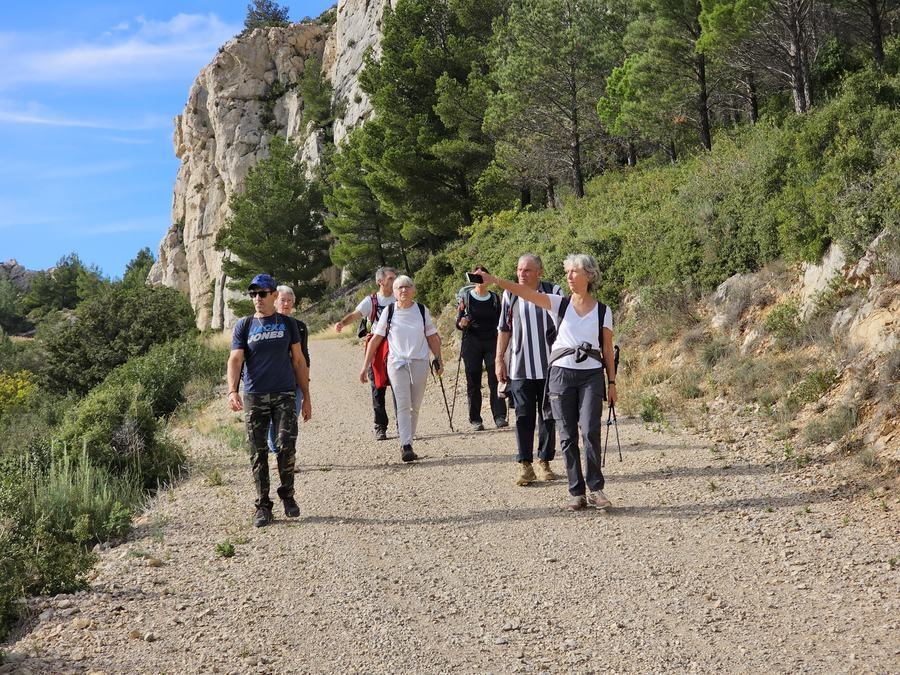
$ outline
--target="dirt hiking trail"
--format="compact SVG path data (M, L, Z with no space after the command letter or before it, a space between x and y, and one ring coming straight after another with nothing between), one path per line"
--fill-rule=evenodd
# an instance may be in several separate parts
M685 432L651 430L634 418L619 420L624 462L611 450L606 463L607 493L615 506L607 512L564 513L565 480L515 487L514 435L511 429L450 434L439 388L429 382L415 449L424 459L411 465L400 464L397 440L373 441L369 389L357 382L362 352L343 339L311 342L314 421L302 425L298 442L297 500L303 515L289 522L276 505L276 523L260 530L251 527L253 488L246 451L236 447L241 428L220 398L185 433L195 471L190 479L158 497L124 545L103 551L89 591L29 601L30 616L3 647L8 660L0 672L187 673L425 672L900 672L900 504L861 499L851 502L842 488L777 471L760 457L730 455ZM457 403L456 426L466 427L462 388ZM218 556L215 546L229 540L235 556ZM452 388L454 363L444 381ZM559 455L552 468L565 473Z

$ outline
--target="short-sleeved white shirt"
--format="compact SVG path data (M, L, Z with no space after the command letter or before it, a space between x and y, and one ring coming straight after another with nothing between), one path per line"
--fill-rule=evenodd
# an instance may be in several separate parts
M429 311L425 307L424 316L424 326L422 314L416 302L411 307L404 309L395 304L389 332L387 326L388 311L382 312L378 322L372 332L377 335L383 336L387 335L389 347L389 362L395 363L417 359L429 359L429 349L426 338L438 332L433 323Z
M366 295L356 307L356 311L360 313L364 319L371 319L372 305L371 295ZM376 296L379 309L378 312L379 317L382 312L381 310L396 301L396 296L392 295L386 298L379 293Z
M600 339L599 313L596 307L583 317L578 315L573 304L570 301L560 326L558 317L560 305L563 300L562 296L548 295L551 306L550 314L557 327L557 335L553 346L554 350L561 348L577 348L584 342L590 343L594 349L602 350ZM602 367L600 362L590 357L578 364L573 354L556 360L553 365L566 368L590 370ZM603 323L604 328L612 329L612 314L610 309L607 305Z

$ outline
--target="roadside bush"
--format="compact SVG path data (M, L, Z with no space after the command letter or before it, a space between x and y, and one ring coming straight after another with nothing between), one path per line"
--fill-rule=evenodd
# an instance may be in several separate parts
M118 473L136 472L144 488L152 490L178 471L184 462L183 452L163 435L158 419L170 415L183 400L185 384L193 377L214 372L219 376L223 371L222 353L214 351L190 338L155 346L151 351L128 362L114 371L73 408L67 416L57 437L61 447L72 449L84 448L94 463Z
M34 397L37 392L37 386L33 380L33 375L27 371L21 371L12 374L0 372L0 418L26 406Z
M723 359L728 356L732 348L731 342L722 337L718 337L704 344L700 356L700 360L703 365L708 368L712 368Z
M184 295L172 288L119 287L79 305L73 321L60 323L53 332L39 336L46 347L47 361L44 371L45 386L62 394L71 391L83 395L99 383L116 367L137 356L144 354L154 345L195 333L193 311Z

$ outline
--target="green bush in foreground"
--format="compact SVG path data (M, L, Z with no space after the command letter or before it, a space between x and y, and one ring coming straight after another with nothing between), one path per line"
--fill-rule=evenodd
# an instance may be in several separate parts
M131 472L138 476L145 489L152 490L178 472L184 461L183 451L164 436L159 419L170 415L184 399L184 387L192 377L202 377L213 371L221 373L223 366L220 354L190 337L156 346L146 355L135 358L115 370L69 412L57 437L60 447L71 449L84 448L92 461L119 474Z

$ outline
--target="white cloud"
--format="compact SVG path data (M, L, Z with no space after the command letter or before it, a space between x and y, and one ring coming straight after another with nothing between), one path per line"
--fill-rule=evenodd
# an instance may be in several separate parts
M98 118L94 119L62 114L35 103L19 104L11 102L0 101L0 123L41 126L97 129L115 131L143 131L170 127L172 121L168 116L146 114L136 119L124 120L106 119Z
M0 75L0 88L31 84L46 84L66 86L101 85L167 80L181 73L191 76L201 67L210 61L217 49L240 30L240 26L226 24L215 14L179 14L166 21L150 20L137 16L133 25L123 22L93 41L67 44L64 36L21 34L0 33L0 62L5 63Z

